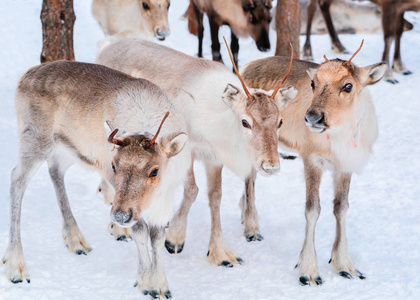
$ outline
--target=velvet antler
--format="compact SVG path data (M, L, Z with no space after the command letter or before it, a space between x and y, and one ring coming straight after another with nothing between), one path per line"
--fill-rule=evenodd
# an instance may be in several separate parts
M168 110L165 115L158 129L158 130L155 135L152 139L151 141L150 139L150 145L154 145L157 138L160 132L162 126L168 116L170 112Z
M290 62L288 70L286 74L276 87L273 92L271 96L272 99L274 99L276 94L288 76L291 70L291 68L293 61L293 46L290 42L291 50L291 55Z
M363 45L364 41L363 39L360 46L358 49L353 55L346 63L349 67L351 62L351 61L355 56L361 49Z

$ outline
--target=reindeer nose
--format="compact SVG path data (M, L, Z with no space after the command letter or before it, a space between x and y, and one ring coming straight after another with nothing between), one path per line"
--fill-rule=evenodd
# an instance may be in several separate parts
M114 211L116 212L111 212L111 218L112 222L122 225L126 224L130 222L133 216L133 212L131 208L130 209L128 213L128 214L120 210Z
M263 162L261 165L261 167L264 171L266 173L270 175L272 175L278 173L280 169L280 163L278 162L272 163L274 162L268 161L267 162Z
M165 29L163 30L157 29L156 32L157 37L162 40L164 40L168 35L169 37L170 31L169 29Z
M305 123L312 125L319 125L323 123L324 119L324 113L319 114L313 111L311 111L307 113L304 118L305 118Z

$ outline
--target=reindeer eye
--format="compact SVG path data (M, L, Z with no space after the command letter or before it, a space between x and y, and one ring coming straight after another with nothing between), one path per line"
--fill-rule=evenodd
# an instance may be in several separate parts
M169 9L170 5L170 3L168 3L167 9Z
M272 17L270 16L268 20L269 24L272 20Z
M158 170L160 169L157 168L155 169L149 174L149 178L152 178L157 176L158 174Z
M243 127L250 129L251 129L251 127L249 123L244 119L243 118L242 123Z
M112 164L112 169L115 175L116 171L115 166L116 165Z
M315 89L315 85L313 80L312 79L311 84L312 89Z
M341 90L346 92L349 93L353 90L352 89L353 85L351 83L347 83Z
M282 118L279 123L278 128L280 128L281 127L283 123Z
M249 22L253 24L254 23L254 19L251 15L248 20L249 20Z
M150 8L148 4L144 2L142 4L144 9L146 10L150 10Z

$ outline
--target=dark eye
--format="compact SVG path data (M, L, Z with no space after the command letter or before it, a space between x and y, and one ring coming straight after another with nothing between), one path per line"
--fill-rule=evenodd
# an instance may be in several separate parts
M112 168L115 175L116 171L114 164L112 164Z
M249 123L244 119L243 118L242 123L243 127L250 129L251 129L251 127Z
M168 10L170 6L170 2L167 7Z
M269 24L272 20L272 17L270 16L268 20Z
M152 178L157 176L158 174L158 170L160 169L157 168L155 169L149 174L149 178Z
M249 22L253 24L254 22L254 20L252 16L250 16L248 20L249 20Z
M349 93L353 90L352 89L353 85L351 83L347 83L346 85L345 83L345 87L344 85L341 90L346 92Z
M150 8L148 4L144 2L141 4L143 4L143 8L146 10L150 10Z
M283 123L282 118L279 123L278 128L280 128L281 127Z
M313 80L312 79L311 84L312 89L315 89L315 85Z

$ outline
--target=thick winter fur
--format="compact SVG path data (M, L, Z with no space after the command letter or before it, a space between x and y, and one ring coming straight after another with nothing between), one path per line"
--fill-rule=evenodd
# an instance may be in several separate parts
M154 37L160 40L164 40L170 33L168 22L168 11L171 0L93 0L92 5L92 13L106 35L122 37L133 37L147 39L151 40Z
M22 77L16 91L16 108L20 140L19 163L12 172L11 193L11 218L10 241L8 249L3 260L6 265L8 279L15 283L29 279L23 256L20 235L20 212L22 197L31 177L42 163L47 161L56 192L63 218L63 235L69 250L77 254L86 254L91 250L82 235L71 212L64 185L64 176L66 169L76 162L80 163L100 172L109 186L115 194L110 218L122 226L127 227L139 221L147 222L149 227L163 232L172 211L173 190L178 185L183 183L184 176L190 165L190 155L189 147L186 143L186 123L163 92L158 87L146 80L137 79L117 71L98 65L73 62L59 61L38 66L31 69ZM148 278L139 281L140 287L150 291L169 292L163 267L152 266L147 270ZM167 110L170 113L154 145L150 145L150 139L154 136ZM116 129L119 129L114 138L121 141L118 146L108 142L109 134ZM155 241L151 235L153 250L163 247L164 240ZM148 236L148 232L134 232L134 239L139 235ZM151 176L151 171L158 169L155 176Z
M407 11L420 11L420 0L369 0L378 5L381 11L382 27L384 35L384 49L382 61L387 62L389 67L384 77L390 83L398 83L393 77L389 55L389 51L393 41L395 40L395 47L392 67L393 71L407 75L411 74L411 71L407 70L401 59L400 52L401 37L404 30L410 30L414 26L404 19L404 13ZM303 50L304 59L312 59L312 53L310 39L312 19L316 9L316 4L318 3L326 23L328 31L330 35L333 49L339 53L347 52L345 48L340 41L338 37L331 18L330 7L334 0L309 0L307 8L308 13L306 31L306 41Z
M212 210L212 231L209 252L211 263L229 265L239 262L234 254L226 245L221 234L220 215L219 211L221 196L221 169L224 164L242 178L247 177L254 168L260 173L270 175L279 171L279 160L277 150L277 130L280 119L280 112L296 94L296 90L292 87L281 89L274 99L270 98L271 93L260 89L251 90L253 97L252 101L245 96L238 78L219 63L192 57L168 48L145 41L133 40L121 40L106 47L99 55L97 62L124 72L136 77L143 77L160 86L169 96L178 110L185 116L188 126L188 132L195 159L203 160L206 166L209 190L209 199ZM198 193L198 189L195 183L193 169L190 168L184 190L184 199L180 209L172 220L167 235L167 247L170 252L181 252L185 239L186 221L188 212Z
M205 13L209 19L211 34L213 60L221 61L220 48L218 37L219 26L228 25L231 29L231 48L236 66L238 63L238 54L239 48L238 37L246 37L251 36L255 41L258 49L264 52L270 50L269 31L269 24L271 20L271 15L270 10L272 6L271 0L253 0L253 6L249 0L232 0L228 1L222 0L191 0L190 8L193 7L193 15L189 15L189 26L191 34L197 32L199 41L198 56L202 58L202 44L204 27L203 26L203 14Z
M331 60L320 65L305 61L295 60L290 74L284 84L293 84L299 91L297 96L282 112L283 123L279 131L279 145L299 154L304 163L306 186L306 236L297 267L300 272L300 282L307 285L311 281L321 285L322 280L318 273L314 239L315 226L320 212L319 187L323 171L329 170L333 171L335 189L334 208L337 223L336 238L332 252L332 265L335 271L344 277L357 276L364 278L362 274L355 269L348 254L345 232L345 218L348 205L348 196L351 174L360 171L368 160L372 146L378 135L377 121L373 104L366 86L377 82L381 79L387 68L385 62L361 68L340 60ZM250 87L266 89L272 87L287 67L287 59L280 57L272 57L251 62L243 71L243 78ZM242 209L255 210L255 206L251 203ZM251 176L246 186L252 186L255 178ZM344 89L350 84L352 88L349 92Z

